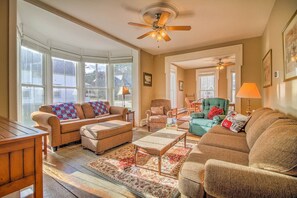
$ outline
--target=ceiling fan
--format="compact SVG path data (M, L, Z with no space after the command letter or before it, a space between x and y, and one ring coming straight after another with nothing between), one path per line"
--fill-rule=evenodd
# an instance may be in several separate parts
M217 59L219 60L216 66L216 69L221 70L222 70L226 67L228 66L235 65L235 63L233 62L224 62L223 63L222 58Z
M151 28L152 30L138 37L137 39L142 39L148 36L150 36L158 41L161 41L162 39L166 41L170 41L171 39L169 36L167 32L170 31L187 31L191 30L191 26L167 26L166 24L169 20L170 19L177 16L178 12L174 9L171 8L173 7L166 7L166 9L159 7L150 7L143 15L144 19L146 19L148 15L152 15L152 11L154 14L154 18L151 23L147 21L149 20L144 20L150 25L131 22L127 24L134 26L146 28Z

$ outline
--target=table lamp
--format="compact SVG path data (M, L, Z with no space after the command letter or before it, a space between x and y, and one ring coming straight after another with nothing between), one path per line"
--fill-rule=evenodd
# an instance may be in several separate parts
M248 100L248 104L246 112L248 116L249 115L251 114L251 110L250 99L260 99L261 97L261 96L257 87L256 83L243 83L243 84L239 90L236 96L236 97L241 98L247 98Z
M125 95L131 94L130 93L129 88L125 86L121 86L123 87L120 87L118 94L118 95L122 95L123 97L123 105L125 108Z

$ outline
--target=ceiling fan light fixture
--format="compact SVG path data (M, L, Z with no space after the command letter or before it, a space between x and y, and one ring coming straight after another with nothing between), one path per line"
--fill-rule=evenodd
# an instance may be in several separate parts
M156 32L153 32L151 35L152 38L155 38L157 34Z
M162 40L162 36L159 32L157 35L157 41L158 41Z

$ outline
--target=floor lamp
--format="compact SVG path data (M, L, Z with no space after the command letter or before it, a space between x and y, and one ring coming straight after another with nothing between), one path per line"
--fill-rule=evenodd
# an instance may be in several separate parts
M239 90L236 96L236 97L241 98L247 98L248 100L248 104L247 109L246 111L247 115L250 115L252 111L251 109L250 100L251 99L260 99L261 97L261 96L257 87L256 83L243 83L243 84Z
M126 95L130 94L129 88L125 86L121 86L123 87L120 87L118 94L118 95L122 95L123 99L123 105L125 108L125 95Z

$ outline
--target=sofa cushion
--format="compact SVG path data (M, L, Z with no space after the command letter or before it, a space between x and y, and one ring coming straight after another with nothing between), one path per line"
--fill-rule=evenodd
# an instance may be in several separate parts
M221 126L225 127L226 128L231 130L232 131L237 133L238 132L244 127L247 122L249 118L248 116L245 116L234 111L230 111L224 120L222 121Z
M92 139L103 139L117 135L123 133L130 131L132 131L132 124L129 122L127 122L119 120L110 120L112 121L108 121L94 124L88 125L81 127L80 132L81 135L88 137Z
M235 133L226 128L219 125L217 125L213 127L207 132L209 133L213 133L225 135L238 136L244 136L245 138L246 134L245 132L241 132Z
M103 122L111 120L122 120L122 114L111 114L109 115L97 117L96 118L97 121L99 122Z
M286 118L286 116L282 113L281 113L274 111L267 111L263 113L254 123L246 132L247 136L246 137L247 143L250 149L251 149L258 138L267 128L277 120L279 119Z
M201 126L205 126L212 127L214 123L217 123L213 120L205 119L192 119L191 122L191 124L196 124Z
M84 114L82 110L81 104L75 103L77 104L74 104L77 114L77 115L79 119L83 119L85 118ZM43 105L39 107L39 111L49 113L54 114L52 110L52 106L50 105Z
M254 111L251 116L245 127L245 131L248 131L249 129L254 123L264 112L268 112L268 111L272 112L273 110L269 108L263 107L265 108L260 108Z
M275 122L267 129L263 133L257 140L254 145L250 152L249 157L249 165L253 167L264 169L281 173L289 175L297 176L297 121L290 119L283 119Z
M167 121L167 116L165 115L154 115L149 117L149 122L152 123L166 123Z
M180 170L179 177L179 189L182 194L191 197L201 197L198 195L203 195L203 191L204 191L203 187L204 177L205 163L210 159L215 159L239 164L244 165L248 165L248 154L246 153L231 150L212 146L208 145L203 145L199 143L197 146L195 146L182 166Z
M61 131L61 133L66 133L75 131L79 131L82 126L95 123L99 122L95 119L83 119L81 120L77 120L70 122L64 122L60 123Z
M208 145L217 147L221 148L230 149L236 151L248 153L250 149L249 148L247 144L245 136L235 136L220 134L210 133L206 133L201 139L199 143L200 144Z
M158 107L151 107L151 115L164 115L164 107L162 106Z
M208 119L213 119L214 116L221 115L224 113L224 110L216 106L213 106L210 110L207 116Z

